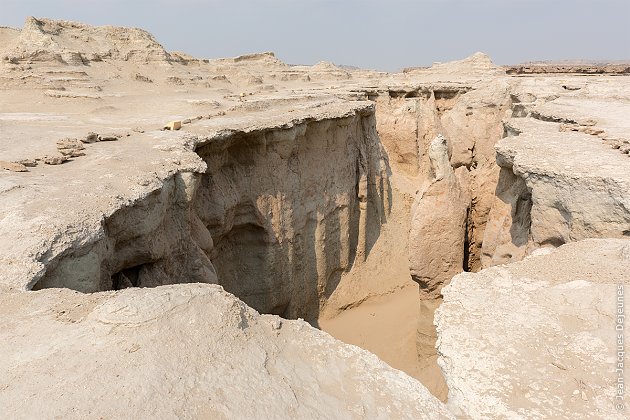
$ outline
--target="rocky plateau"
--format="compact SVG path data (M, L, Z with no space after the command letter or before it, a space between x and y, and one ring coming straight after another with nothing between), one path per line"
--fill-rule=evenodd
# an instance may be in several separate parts
M623 65L587 67L549 66L544 70L498 67L482 52L459 61L391 73L347 68L324 62L312 66L288 65L268 52L221 59L200 59L181 52L168 52L145 30L28 17L22 29L0 27L0 353L0 406L6 418L427 418L628 418L628 369L624 369L624 288L630 281L630 72Z

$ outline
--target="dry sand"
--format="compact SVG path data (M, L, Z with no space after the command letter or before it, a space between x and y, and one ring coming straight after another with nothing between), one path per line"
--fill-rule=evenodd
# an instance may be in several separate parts
M438 300L422 301L418 300L418 286L409 278L408 285L388 295L375 298L353 308L346 310L334 318L320 320L319 327L341 341L369 350L391 366L400 370L419 380L440 400L446 401L448 389L438 366L435 348L435 328L432 323L433 313L439 304ZM416 345L416 333L425 333L425 345ZM418 328L417 314L422 310L421 329Z

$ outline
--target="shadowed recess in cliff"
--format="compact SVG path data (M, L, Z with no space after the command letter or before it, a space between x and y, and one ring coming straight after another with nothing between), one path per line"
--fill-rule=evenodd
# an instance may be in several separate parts
M301 317L315 323L322 306L338 285L343 273L364 261L380 235L381 224L385 223L391 207L391 191L387 158L376 134L373 112L358 112L350 116L318 121L309 121L286 127L234 133L209 139L195 151L208 165L204 174L177 173L164 180L162 186L146 196L117 211L102 222L103 235L48 261L41 257L47 271L33 288L66 287L83 292L93 292L131 287L147 287L186 282L218 283L260 312L277 314L289 318Z
M421 290L430 294L439 293L440 287L461 271L477 271L481 269L481 248L499 174L499 168L496 163L494 145L505 134L503 119L512 106L509 84L500 83L472 86L436 84L417 87L397 88L377 97L377 121L379 133L391 159L393 170L403 180L403 184L416 199L414 210L410 243L410 267L415 279L421 284ZM440 134L447 139L447 161L454 171L456 182L437 182L430 160L430 144Z
M363 262L379 236L381 223L385 223L391 200L388 163L374 128L374 117L370 114L330 120L303 123L284 130L264 130L248 133L238 133L212 141L196 150L209 166L195 198L195 211L214 239L214 248L210 257L217 270L219 283L260 312L279 314L288 318L301 317L315 323L320 309L339 283L342 273Z
M88 238L81 247L69 248L52 260L47 260L44 254L40 260L46 265L46 273L33 285L33 290L55 287L65 287L85 293L124 288L129 286L150 287L168 284L201 282L206 283L216 283L216 274L207 254L208 244L199 228L195 215L190 212L187 193L196 183L195 175L188 173L177 173L163 181L161 187L131 204L121 208L102 221L102 236Z

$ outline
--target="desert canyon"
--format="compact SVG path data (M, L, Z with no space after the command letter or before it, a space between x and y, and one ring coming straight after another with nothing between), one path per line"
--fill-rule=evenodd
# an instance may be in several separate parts
M497 66L482 52L458 61L389 73L344 67L325 62L310 66L285 64L269 52L219 59L202 59L166 50L145 30L28 17L22 29L0 27L0 355L0 407L4 418L203 418L220 419L349 418L394 419L506 418L627 419L628 381L623 341L624 287L630 283L630 66Z

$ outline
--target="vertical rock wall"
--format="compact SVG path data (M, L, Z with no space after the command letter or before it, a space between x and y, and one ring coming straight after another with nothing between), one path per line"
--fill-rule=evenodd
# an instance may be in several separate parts
M412 226L409 249L412 274L423 290L431 295L439 292L442 284L461 271L478 271L481 267L481 250L487 223L494 200L500 168L496 165L494 144L503 137L503 118L512 110L509 84L503 81L472 86L450 85L429 85L404 91L391 91L376 98L379 134L389 154L393 170L403 184L408 184L415 199L412 214ZM447 159L453 175L443 179L436 176L431 157L431 142L438 134L446 137Z
M217 271L219 283L259 311L278 314L291 318L302 317L313 320L317 317L320 307L336 287L344 271L363 261L378 237L381 225L389 212L388 165L374 128L374 115L369 112L347 118L303 123L284 130L265 130L249 133L239 133L213 141L197 150L209 167L195 198L195 211L214 240L214 248L209 255Z
M259 311L315 321L321 307L337 285L343 272L364 261L379 236L381 224L385 222L390 210L391 197L388 162L375 129L374 108L363 106L344 116L297 121L287 126L225 133L203 140L196 151L208 167L204 173L175 173L163 181L160 188L114 213L103 221L100 232L48 262L46 272L34 288L67 287L84 292L91 292L136 286L145 287L187 282L218 283Z

